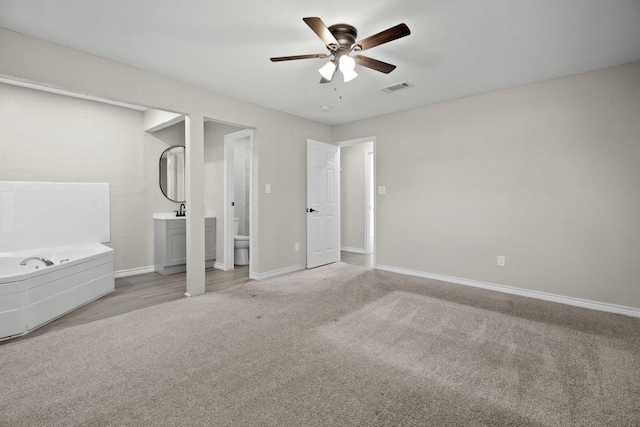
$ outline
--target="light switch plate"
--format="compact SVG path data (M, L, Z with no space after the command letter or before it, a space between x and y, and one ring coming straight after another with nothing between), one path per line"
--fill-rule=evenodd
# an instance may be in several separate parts
M265 192L267 193L271 193L271 188L270 184L265 184Z
M378 186L378 194L386 194L386 186Z

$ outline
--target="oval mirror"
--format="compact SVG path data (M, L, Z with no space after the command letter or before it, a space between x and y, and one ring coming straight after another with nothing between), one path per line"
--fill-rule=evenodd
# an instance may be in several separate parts
M169 199L175 202L185 203L185 147L181 146L172 146L165 150L160 157L159 166L159 183L162 193Z

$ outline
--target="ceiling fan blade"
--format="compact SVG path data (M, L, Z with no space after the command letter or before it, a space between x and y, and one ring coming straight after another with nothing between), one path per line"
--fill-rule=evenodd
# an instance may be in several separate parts
M361 55L354 55L353 57L357 64L383 73L387 74L394 70L397 67L394 65Z
M320 38L324 43L331 51L335 51L339 47L339 43L321 19L317 17L307 17L302 19Z
M359 41L357 41L352 49L359 51L363 51L382 44L404 37L410 35L410 30L406 24L402 23L376 34Z
M269 59L273 62L277 62L293 60L306 59L321 58L325 58L331 55L327 54L308 54L306 55L287 56L281 57L274 57Z

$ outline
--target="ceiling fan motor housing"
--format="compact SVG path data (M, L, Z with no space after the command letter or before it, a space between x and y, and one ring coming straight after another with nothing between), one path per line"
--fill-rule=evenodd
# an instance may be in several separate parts
M336 40L339 44L338 49L346 49L348 52L352 47L356 41L357 37L357 32L356 28L350 25L346 24L336 24L329 27L328 28Z

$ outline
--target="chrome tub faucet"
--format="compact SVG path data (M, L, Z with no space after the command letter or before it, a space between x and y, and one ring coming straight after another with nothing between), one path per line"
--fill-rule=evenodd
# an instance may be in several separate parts
M31 260L38 260L42 262L47 266L51 266L54 265L54 262L42 257L29 257L20 262L21 263L19 264L24 266L28 264L26 263Z

